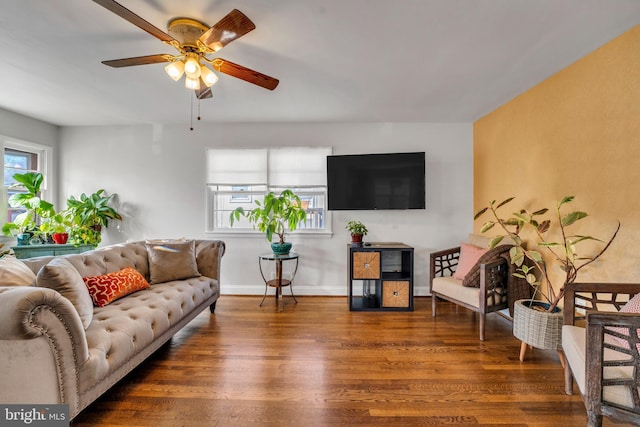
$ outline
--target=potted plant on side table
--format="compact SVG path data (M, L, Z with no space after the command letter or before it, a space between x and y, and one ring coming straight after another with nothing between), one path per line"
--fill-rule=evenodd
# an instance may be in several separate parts
M306 220L306 212L299 197L291 189L284 189L279 196L272 192L265 196L262 202L255 200L256 207L250 210L246 210L242 207L238 207L231 212L230 217L231 226L243 216L247 218L258 230L264 233L268 241L271 242L271 247L274 254L281 255L288 254L292 246L290 242L285 242L285 232L287 228L291 231L296 230L299 223ZM272 242L274 234L278 236L278 242Z
M574 196L567 196L556 204L553 220L542 218L549 210L545 208L531 212L525 209L520 209L506 218L500 217L498 210L512 201L513 197L509 198L498 204L494 200L486 207L477 212L474 219L478 219L487 212L491 213L493 218L483 224L481 231L486 232L498 225L502 232L491 239L490 248L497 246L505 237L511 238L515 244L509 252L511 263L517 267L515 276L526 280L534 289L531 300L517 300L514 307L514 336L522 341L520 360L523 361L527 345L538 348L556 350L560 350L563 315L558 304L564 295L564 285L575 281L579 272L602 256L612 243L620 228L620 222L607 242L588 235L573 235L568 232L567 228L588 216L587 212L575 211L563 215L561 211L564 206L573 201ZM556 262L564 273L560 286L554 287L542 253L544 249L550 262ZM588 255L577 254L577 245L588 241L598 244L594 254ZM534 247L528 248L521 235L524 229L530 229L535 239ZM554 220L557 221L557 231L560 237L556 240L546 237Z
M349 220L345 227L350 233L352 240L352 244L361 244L364 235L368 233L366 226L362 222L354 220Z

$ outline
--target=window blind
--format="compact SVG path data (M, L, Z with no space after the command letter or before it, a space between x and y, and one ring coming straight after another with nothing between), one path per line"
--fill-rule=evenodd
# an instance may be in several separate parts
M220 149L208 148L207 153L207 185L257 184L267 184L267 149Z

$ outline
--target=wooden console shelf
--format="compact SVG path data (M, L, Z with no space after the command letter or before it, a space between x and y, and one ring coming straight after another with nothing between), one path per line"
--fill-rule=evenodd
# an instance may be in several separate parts
M25 245L13 246L11 248L15 254L16 258L22 259L43 256L53 256L80 253L94 249L95 249L95 245L80 245L76 246L71 244L36 244L32 245Z
M371 242L360 245L348 244L348 298L350 311L413 311L413 264L414 248L402 243L392 242Z

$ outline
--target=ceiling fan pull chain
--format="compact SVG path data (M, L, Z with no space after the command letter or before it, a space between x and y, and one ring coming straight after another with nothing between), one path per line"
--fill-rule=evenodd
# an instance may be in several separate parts
M192 131L194 130L193 123L193 101L191 97L189 97L190 101L190 130Z

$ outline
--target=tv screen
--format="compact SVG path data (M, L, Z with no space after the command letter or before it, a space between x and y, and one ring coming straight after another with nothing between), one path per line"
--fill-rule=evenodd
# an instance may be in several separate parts
M368 210L391 209L425 209L425 152L420 152L406 153L349 155L337 155L327 156L327 176L328 210Z

